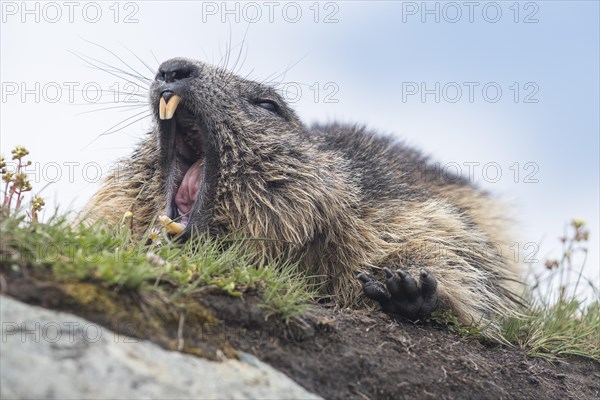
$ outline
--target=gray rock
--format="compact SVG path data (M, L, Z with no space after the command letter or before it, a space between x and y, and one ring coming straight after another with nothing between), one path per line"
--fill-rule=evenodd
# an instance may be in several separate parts
M2 340L0 344L0 398L5 399L42 398L49 399L89 399L120 398L133 399L144 398L177 399L191 398L200 399L316 399L320 397L306 391L282 373L263 363L251 355L243 354L242 361L232 360L215 362L185 354L165 350L152 343L117 334L105 328L73 315L28 305L0 295L0 320L2 327Z

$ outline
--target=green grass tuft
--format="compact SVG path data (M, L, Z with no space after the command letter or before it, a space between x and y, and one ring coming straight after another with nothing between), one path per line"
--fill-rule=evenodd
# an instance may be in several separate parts
M51 271L53 279L61 281L87 281L119 290L145 291L164 290L172 301L192 296L208 289L217 289L236 297L255 290L260 296L266 309L286 319L304 311L315 295L307 279L298 273L295 265L287 263L258 267L252 264L249 257L245 255L239 242L222 240L218 241L206 238L180 243L157 231L148 232L142 240L132 238L125 224L112 230L99 222L89 227L82 224L73 225L66 217L56 215L47 222L28 221L16 212L9 213L3 210L0 216L0 266L9 267L15 270L28 267L39 270Z
M481 333L481 330L476 323L468 324L463 324L451 310L440 310L438 309L431 314L427 321L444 327L450 331L458 334L463 337L479 337Z
M547 358L552 360L560 356L578 356L595 360L600 362L600 307L598 301L585 306L579 301L573 299L569 300L562 300L551 306L534 306L531 310L527 310L525 316L521 318L511 318L504 322L505 336L509 341L527 349L529 355Z
M528 308L521 310L522 316L505 319L503 326L503 335L510 342L526 349L529 355L554 360L562 356L578 356L595 360L600 362L600 313L599 288L595 282L585 279L583 275L587 252L585 244L590 236L582 220L573 220L560 240L563 246L562 257L558 260L548 260L545 264L545 270L535 275L531 293L532 303ZM587 301L579 295L583 282L589 284L589 292L593 294L593 301Z

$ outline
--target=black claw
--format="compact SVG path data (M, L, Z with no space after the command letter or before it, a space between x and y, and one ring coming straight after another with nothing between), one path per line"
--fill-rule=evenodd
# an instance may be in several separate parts
M355 277L360 280L364 283L366 283L372 281L372 278L367 275L368 274L362 273L360 273Z
M435 293L437 288L437 282L435 278L426 270L421 271L420 279L421 291L424 297L429 297Z
M363 285L363 290L366 296L370 298L379 302L383 307L390 300L390 295L382 284L374 280L366 274L362 273L356 275L358 279L362 281Z
M416 282L411 275L403 271L399 270L398 269L397 273L402 279L402 284L401 289L404 295L402 297L410 299L414 299L419 296L419 289Z
M402 279L398 276L394 274L388 269L384 268L386 275L386 281L385 279L386 286L391 296L395 297L401 295L402 291L401 292Z

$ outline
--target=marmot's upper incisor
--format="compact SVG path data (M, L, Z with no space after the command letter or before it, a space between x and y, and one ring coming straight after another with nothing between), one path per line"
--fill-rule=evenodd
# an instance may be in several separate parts
M416 151L361 127L336 125L306 127L272 87L241 78L225 70L190 59L176 58L164 62L151 86L149 99L155 120L155 127L118 172L109 177L87 206L90 217L118 221L126 211L134 211L135 226L145 229L155 217L163 213L185 225L184 237L192 238L197 231L219 236L234 232L246 237L265 239L247 241L258 263L281 256L298 262L303 271L322 280L323 290L342 306L352 306L362 300L361 283L367 296L379 301L385 311L413 318L424 316L439 306L452 309L464 323L479 323L492 334L497 331L496 316L514 313L520 288L518 266L510 257L503 212L493 199L461 178L442 171ZM385 286L371 279L365 272L384 268L387 277ZM411 276L420 276L418 283Z

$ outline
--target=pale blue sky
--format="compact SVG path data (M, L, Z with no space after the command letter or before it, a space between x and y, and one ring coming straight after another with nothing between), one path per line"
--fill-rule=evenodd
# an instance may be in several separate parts
M146 120L89 144L106 129L128 115L115 109L80 115L75 114L101 108L82 99L81 93L75 93L77 106L69 101L65 82L94 83L106 90L117 82L114 77L89 68L67 51L73 50L113 64L119 62L81 37L109 47L146 74L150 74L123 46L156 67L152 51L160 61L176 56L187 56L217 63L231 40L236 54L246 33L241 72L259 80L290 68L282 81L301 83L302 97L294 106L306 123L338 120L362 123L381 131L395 134L445 163L456 163L467 173L465 163L478 162L475 178L480 185L512 203L520 230L514 241L521 243L534 242L540 245L539 259L556 253L563 225L573 217L583 218L590 224L592 243L588 276L598 276L599 201L599 9L597 1L548 1L526 2L476 2L472 23L464 3L428 2L428 9L440 8L439 23L433 14L422 14L422 2L320 2L317 22L313 2L276 5L271 23L266 5L257 1L263 17L256 23L249 22L256 10L239 3L239 24L218 9L223 2L133 2L116 16L110 2L98 2L102 16L92 24L95 8L79 2L70 23L66 7L56 23L56 10L40 4L34 14L23 14L20 2L4 2L1 30L1 145L3 154L16 144L29 146L33 159L40 162L37 187L54 178L57 167L61 175L44 193L51 205L80 207L99 185L93 182L97 164L107 168L115 158L126 155L151 122ZM437 104L432 93L422 102L419 95L408 95L405 90L415 84L434 89L436 82L449 90L458 84L463 95L456 103L449 102L456 92L448 91ZM55 82L65 90L59 102L50 102L53 92L42 93L39 103L30 93L21 101L21 84L33 89L38 81L42 87ZM482 175L481 166L492 163L500 167L503 176L496 183ZM483 98L482 87L490 83L503 91L495 104ZM466 81L476 83L473 102L469 102ZM535 90L537 103L524 103L524 96ZM535 172L536 183L524 183L527 173ZM296 4L303 13L296 24L289 21L295 17ZM315 82L319 83L319 103L313 99ZM124 23L123 18L132 12L136 23ZM520 101L514 102L515 81L519 86ZM458 3L462 15L455 24L450 22L456 16ZM337 103L322 102L332 92ZM514 182L515 162L520 170L518 182ZM327 15L338 22L323 23ZM502 16L492 23L499 7ZM539 22L524 23L527 17Z

